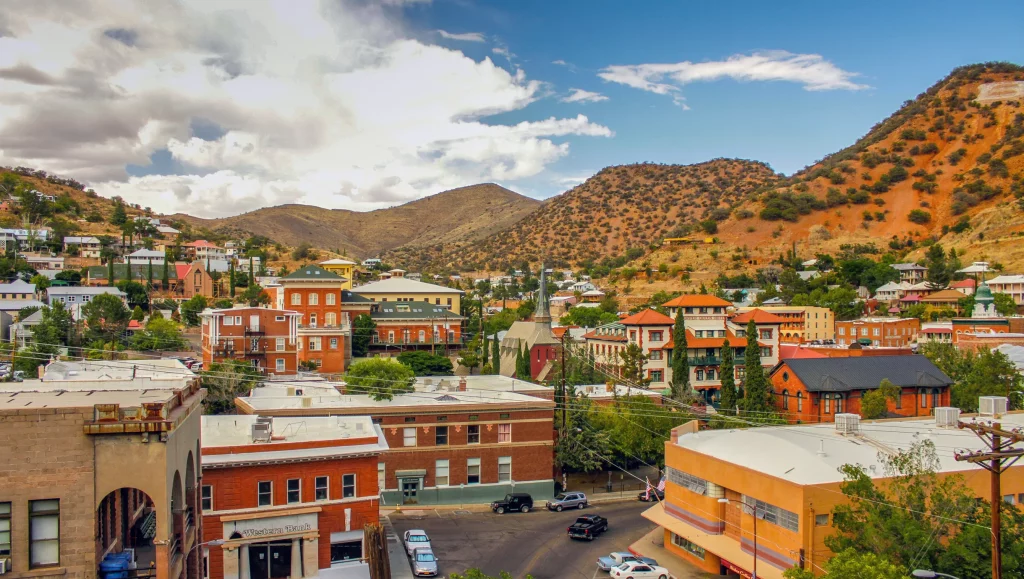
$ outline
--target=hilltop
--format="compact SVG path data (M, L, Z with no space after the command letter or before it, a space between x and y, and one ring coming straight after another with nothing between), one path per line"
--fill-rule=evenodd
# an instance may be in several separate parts
M220 235L240 237L262 235L291 247L310 242L315 247L360 258L376 256L398 246L414 248L457 240L473 240L500 232L534 211L542 202L489 183L453 189L395 207L367 212L328 209L304 205L287 205L264 208L236 216L218 219L204 219L178 214L172 217Z

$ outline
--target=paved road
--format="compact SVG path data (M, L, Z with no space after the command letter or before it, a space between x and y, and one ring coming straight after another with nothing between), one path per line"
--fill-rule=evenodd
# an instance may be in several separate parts
M525 514L514 513L502 515L487 513L416 511L392 514L390 518L399 537L409 529L424 529L430 537L434 551L441 562L441 576L463 572L468 568L476 567L491 575L507 570L515 579L531 574L535 579L588 579L607 575L596 570L596 559L614 550L623 550L654 528L653 524L640 516L640 512L650 505L637 502L625 502L590 506L584 511L549 512L543 509ZM580 513L601 514L610 520L610 530L591 542L570 540L564 532Z

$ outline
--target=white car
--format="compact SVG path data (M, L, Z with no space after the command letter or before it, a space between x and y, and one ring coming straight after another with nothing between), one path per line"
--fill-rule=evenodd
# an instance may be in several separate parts
M412 556L415 549L420 548L431 549L430 539L424 530L409 530L403 534L404 544L407 555Z
M640 561L628 561L617 567L613 567L610 571L610 576L614 578L631 579L669 579L669 570L663 567L649 565Z

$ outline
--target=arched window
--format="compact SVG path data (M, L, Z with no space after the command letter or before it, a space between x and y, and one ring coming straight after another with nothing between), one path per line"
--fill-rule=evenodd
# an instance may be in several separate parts
M782 406L784 410L789 410L789 395L788 390L784 389L782 391Z
M796 394L797 404L797 411L802 413L803 409L803 395L802 391L798 391Z
M933 388L932 391L932 406L934 407L938 407L939 405L939 396L940 392L938 388Z

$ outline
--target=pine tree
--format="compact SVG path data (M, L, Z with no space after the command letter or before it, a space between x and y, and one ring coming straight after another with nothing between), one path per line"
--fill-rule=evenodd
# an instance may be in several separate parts
M734 362L732 348L728 339L726 339L723 344L721 357L720 372L721 379L720 396L720 411L725 414L734 414L737 402L737 394L734 375Z
M688 349L684 316L681 308L677 313L673 333L674 348L671 366L673 372L671 386L673 399L680 400L690 391Z
M774 411L773 398L760 359L760 348L757 338L757 328L752 317L747 326L746 345L744 363L745 368L743 410L750 412L761 412Z
M496 333L493 341L492 339L491 347L492 349L491 355L492 361L492 366L494 374L501 374L500 361L500 344Z

